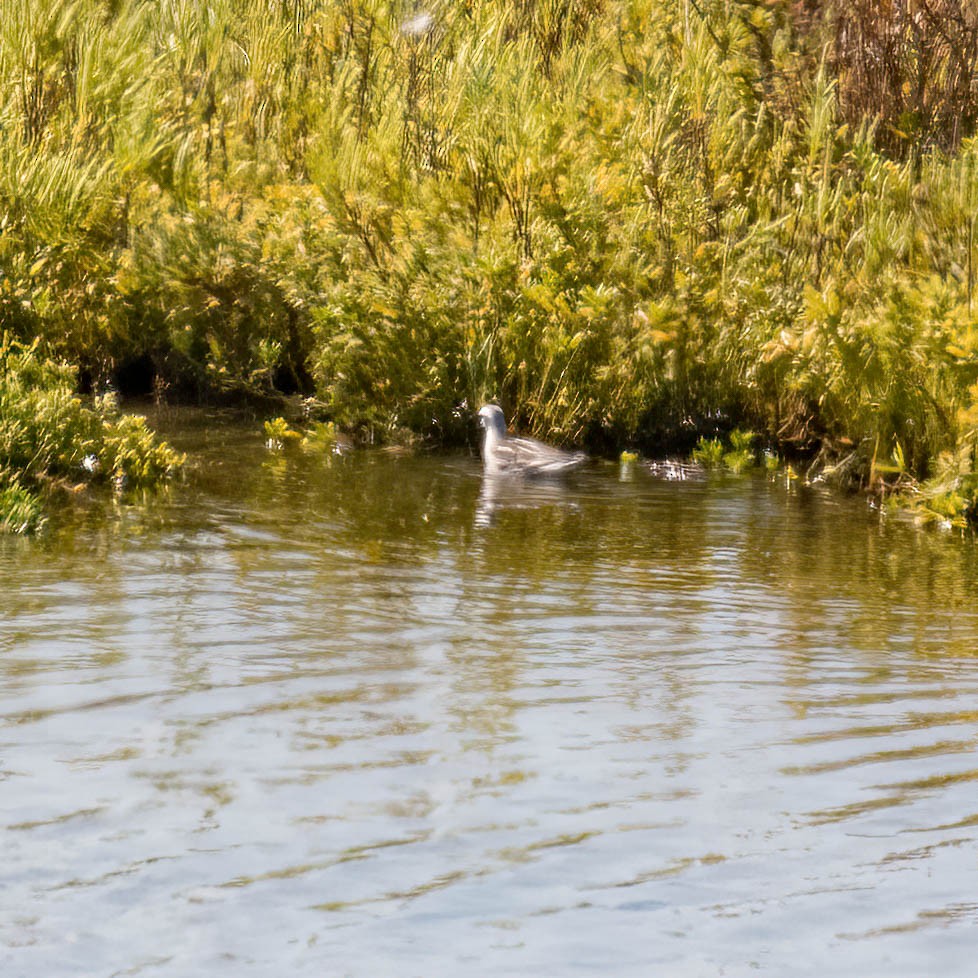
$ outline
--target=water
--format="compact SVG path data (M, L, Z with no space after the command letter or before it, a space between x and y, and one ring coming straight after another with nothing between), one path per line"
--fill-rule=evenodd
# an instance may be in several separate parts
M170 433L193 457L187 484L145 506L88 506L37 540L0 542L0 975L19 976L629 976L971 976L978 918L978 577L974 543L881 520L862 503L757 477L670 482L600 464L564 485L485 487L475 458L362 453L331 460L266 453L257 428L180 414Z

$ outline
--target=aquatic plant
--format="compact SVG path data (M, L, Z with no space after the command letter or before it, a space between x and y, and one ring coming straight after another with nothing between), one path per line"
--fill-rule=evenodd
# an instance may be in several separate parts
M723 454L723 465L735 473L739 473L756 464L756 454L752 447L756 437L755 433L736 429L729 433L730 449Z
M145 418L120 412L115 403L106 404L106 398L96 399L95 411L102 417L101 441L92 457L98 466L120 488L148 488L159 484L175 473L185 461L185 456L159 440L149 428Z
M280 451L288 447L299 444L303 437L302 433L292 428L287 420L281 416L264 422L263 426L266 439L266 447L275 451Z
M314 451L328 454L333 453L337 450L338 442L338 435L335 424L331 422L315 422L303 434L301 443L302 447Z
M752 446L758 436L753 432L734 429L727 435L726 439L701 437L691 453L692 461L707 468L714 469L724 468L738 474L757 463L757 456Z
M38 496L21 486L14 476L0 471L0 533L24 534L34 532L43 526L44 518L42 505Z
M722 467L726 449L721 439L701 437L693 450L691 456L693 461L707 468L714 469Z

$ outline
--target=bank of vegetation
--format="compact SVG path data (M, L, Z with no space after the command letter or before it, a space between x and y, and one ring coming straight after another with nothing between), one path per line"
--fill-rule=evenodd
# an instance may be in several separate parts
M972 83L978 57L978 19L969 0L187 0L0 0L0 322L10 336L72 366L94 391L119 378L166 396L287 393L311 394L338 427L381 439L403 429L448 442L464 438L474 405L498 397L525 431L594 446L687 444L712 429L741 425L782 450L817 453L861 480L932 480L926 506L955 519L975 507L978 416L975 237L978 208L978 104Z
M39 353L36 340L29 348L0 333L0 533L27 533L35 531L46 521L45 502L53 496L78 493L97 483L110 483L118 493L157 487L183 465L183 457L153 435L143 418L121 412L113 393L83 400L76 395L76 371L66 363L57 363Z

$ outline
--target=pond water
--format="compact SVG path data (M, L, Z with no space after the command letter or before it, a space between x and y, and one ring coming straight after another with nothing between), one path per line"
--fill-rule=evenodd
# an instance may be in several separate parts
M183 412L155 419L192 458L186 483L144 506L90 506L52 526L40 540L0 542L0 975L39 976L628 976L972 976L978 931L978 556L972 541L879 519L864 503L762 476L673 482L599 462L565 484L484 485L478 458L365 452L331 458L269 453L259 428Z

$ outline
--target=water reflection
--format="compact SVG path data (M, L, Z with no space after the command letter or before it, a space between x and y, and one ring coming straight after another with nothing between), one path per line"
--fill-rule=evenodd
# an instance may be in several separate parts
M495 522L499 511L509 509L538 509L542 507L565 507L572 508L576 506L573 486L569 487L566 481L555 479L530 479L485 473L482 477L473 526L480 529L490 526Z
M476 457L268 456L258 426L212 428L178 419L173 435L197 462L186 484L146 509L117 506L110 519L94 505L35 544L0 545L0 810L6 862L0 873L0 967L5 975L426 974L878 974L884 957L888 975L968 974L978 868L970 858L978 826L974 796L978 626L974 544L881 522L857 501L751 479L666 480L597 465L570 482L487 486Z

